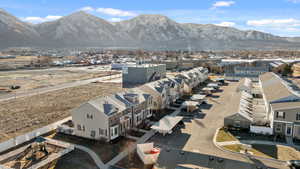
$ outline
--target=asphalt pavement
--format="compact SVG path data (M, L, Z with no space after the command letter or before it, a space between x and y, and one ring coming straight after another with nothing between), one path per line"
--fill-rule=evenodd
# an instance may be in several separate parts
M256 169L256 167L262 167L263 169L270 168L274 168L283 169L287 168L284 164L267 160L259 160L232 153L225 152L217 148L213 143L213 138L217 128L222 127L224 117L237 111L237 107L235 103L239 101L235 94L237 85L237 83L231 83L227 86L222 87L223 92L214 93L212 97L208 101L208 105L202 108L204 115L198 118L189 119L185 119L185 127L182 129L175 132L170 135L164 136L158 134L151 139L153 141L162 148L162 150L157 164L157 168L162 169L173 169L179 166L203 169L207 168L220 169Z

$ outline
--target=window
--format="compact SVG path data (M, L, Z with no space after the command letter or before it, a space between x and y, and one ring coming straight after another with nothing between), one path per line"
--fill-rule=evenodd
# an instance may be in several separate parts
M114 135L117 135L118 134L118 130L117 126L114 130Z
M105 131L103 129L99 128L99 135L105 135Z
M91 137L95 137L96 132L93 130L91 132Z
M93 119L93 115L91 114L87 114L87 118L89 119Z
M285 116L285 112L277 112L276 114L276 118L283 118L284 120Z
M281 132L282 127L281 124L277 124L275 128L275 129L277 132Z
M81 130L81 125L79 124L78 123L77 128L80 132L82 129Z
M242 127L240 125L241 121L234 121L234 127Z
M83 124L82 129L84 132L85 130L85 126Z
M296 120L300 120L300 113L297 113L296 116Z

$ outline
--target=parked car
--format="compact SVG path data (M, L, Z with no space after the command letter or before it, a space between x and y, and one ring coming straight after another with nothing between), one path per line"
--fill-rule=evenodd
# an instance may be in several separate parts
M287 161L287 165L292 169L300 169L300 160L289 160L291 161Z
M20 89L22 87L17 85L13 85L9 87L11 88L9 89L13 90Z

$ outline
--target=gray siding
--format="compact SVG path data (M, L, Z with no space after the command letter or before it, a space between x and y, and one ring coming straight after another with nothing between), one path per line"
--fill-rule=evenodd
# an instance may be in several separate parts
M123 72L122 81L123 79L123 87L128 87L137 85L141 85L150 82L151 80L150 80L153 74L155 73L155 77L157 78L152 80L158 80L166 77L166 65L156 65L144 66L138 65L135 67L133 66L128 68L126 73Z

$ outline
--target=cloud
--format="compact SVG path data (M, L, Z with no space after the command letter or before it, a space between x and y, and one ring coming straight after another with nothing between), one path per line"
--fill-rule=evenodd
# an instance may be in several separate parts
M247 25L251 26L260 27L296 27L300 26L300 20L295 19L291 18L287 19L269 19L255 20L251 20L247 21Z
M289 2L296 3L300 3L300 0L288 0Z
M111 18L110 21L113 22L119 22L123 19L119 18Z
M232 27L236 25L234 22L222 22L218 24L214 24L218 26L228 27Z
M254 20L250 20L245 23L249 26L252 26L252 29L261 30L261 29L266 30L271 33L276 33L277 35L284 36L298 36L300 31L300 20L294 19L295 18L291 18L287 19L268 19Z
M61 18L63 16L59 16L49 15L45 17L29 17L21 18L23 21L33 23L38 23L50 21L56 20Z
M81 7L80 11L90 12L95 11L95 9L89 6L87 6L82 8Z
M229 7L235 4L235 1L218 1L214 3L212 7L212 9L215 9L221 7Z
M120 10L121 9L107 8L99 8L95 10L100 13L102 13L108 15L114 16L125 17L131 16L135 16L138 14L133 13L135 12Z

